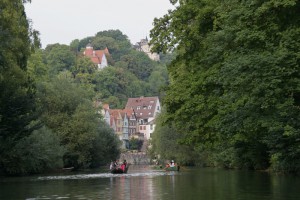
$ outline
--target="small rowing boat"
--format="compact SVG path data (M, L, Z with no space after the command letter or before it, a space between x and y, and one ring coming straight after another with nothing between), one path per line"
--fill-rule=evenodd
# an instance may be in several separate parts
M125 168L124 170L121 168L114 168L110 170L112 174L120 174L127 173L129 167L129 163Z
M180 170L180 166L177 165L173 167L166 167L165 170L168 171L179 171Z

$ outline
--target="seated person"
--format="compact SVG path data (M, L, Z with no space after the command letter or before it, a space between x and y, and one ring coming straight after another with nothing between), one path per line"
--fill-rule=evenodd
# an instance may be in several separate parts
M175 164L173 159L170 164L170 167L175 167Z

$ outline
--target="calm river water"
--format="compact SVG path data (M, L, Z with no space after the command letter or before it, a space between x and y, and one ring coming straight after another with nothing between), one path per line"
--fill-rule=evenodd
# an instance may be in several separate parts
M152 170L147 166L130 166L128 174L115 175L101 171L79 172L74 173L70 172L62 173L54 175L45 175L25 177L1 177L0 182L0 200L13 200L24 199L28 200L49 199L81 199L146 200L168 200L172 199L185 200L285 200L300 200L300 177L277 175L260 172L232 170L215 169L207 168L184 168L179 172L169 172Z

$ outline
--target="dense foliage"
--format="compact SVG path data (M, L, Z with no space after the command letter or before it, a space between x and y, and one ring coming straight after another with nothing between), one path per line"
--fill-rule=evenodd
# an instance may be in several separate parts
M0 3L0 56L0 121L0 170L5 166L10 165L17 161L19 157L14 155L14 148L18 145L18 141L28 136L32 130L30 124L31 121L35 119L34 110L35 110L34 99L34 86L32 81L26 72L26 68L27 60L30 55L31 49L31 38L29 37L30 29L29 25L27 21L22 1L20 0L5 0Z
M101 31L91 37L73 40L70 45L60 44L50 44L44 49L40 49L38 31L32 30L24 9L24 3L31 2L30 0L2 0L0 4L0 100L0 173L15 175L22 174L39 173L65 167L84 168L101 166L119 157L121 143L110 127L105 123L101 114L101 107L97 107L95 102L109 103L111 108L123 108L129 97L163 95L159 89L167 84L168 80L166 65L152 61L143 53L134 50L127 36L118 30ZM91 60L83 56L83 51L89 43L97 50L108 48L110 53L107 57L109 66L102 70L98 70ZM140 142L133 144L140 148Z
M166 126L175 123L176 131L181 133L181 142L192 147L194 152L205 162L210 165L219 165L227 167L242 167L258 169L265 169L269 168L293 172L300 172L300 123L299 107L300 75L299 69L300 59L299 53L300 45L300 2L296 0L256 0L248 1L230 0L226 1L214 0L200 0L178 1L170 1L177 4L176 10L171 11L162 18L153 20L155 27L151 30L152 43L157 51L165 51L176 49L177 54L176 59L169 65L170 82L164 102L167 112L163 120Z
M73 167L77 168L96 167L103 165L118 157L120 153L120 141L113 131L104 121L100 113L100 108L94 106L95 99L116 99L116 106L122 106L120 102L124 103L129 93L137 95L143 95L142 89L138 89L140 85L140 80L130 73L124 72L119 68L111 73L106 74L111 77L105 77L106 71L101 74L89 60L81 56L79 45L83 45L81 40L74 40L70 46L58 44L48 45L45 50L39 49L40 45L37 31L32 30L25 13L23 3L31 1L13 0L5 0L0 2L0 91L0 173L15 175L22 174L39 173L64 167ZM127 37L119 31L103 31L103 38L91 38L96 46L103 42L107 45L115 46L115 50L121 58L123 52L129 52L131 47ZM106 92L115 82L110 82L105 89L100 85L101 81L114 77L118 73L117 86L111 94ZM118 40L125 40L117 44ZM115 61L111 57L111 64ZM127 88L123 91L118 88ZM127 49L122 51L120 47ZM119 101L117 95L121 96Z
M143 145L143 140L138 139L134 138L131 138L129 141L129 149L132 150L136 150L140 151Z
M94 36L87 37L80 40L78 39L73 40L68 48L64 45L55 44L47 46L44 52L45 62L50 64L55 69L59 69L68 70L72 72L78 82L87 83L92 87L97 94L97 98L102 100L105 103L109 103L111 108L123 108L125 105L129 97L150 96L163 96L163 93L160 89L168 84L168 76L166 64L172 57L171 54L164 54L160 63L152 60L144 53L134 49L127 36L123 34L120 30L109 30L107 31L100 31ZM108 48L110 55L107 55L109 66L100 71L92 68L93 64L83 57L83 51L89 43L96 50L101 50ZM70 56L69 52L73 52L73 55L77 55L75 60ZM58 59L54 55L61 56L65 59ZM72 66L71 68L61 67L65 65ZM69 61L74 60L74 62Z

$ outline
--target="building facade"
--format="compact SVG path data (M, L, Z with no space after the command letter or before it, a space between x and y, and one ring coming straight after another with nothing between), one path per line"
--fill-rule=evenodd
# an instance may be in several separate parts
M90 58L92 62L96 65L98 70L100 70L108 66L108 63L107 56L109 56L109 52L107 48L106 48L103 50L94 50L91 44L88 44L86 47L86 48L83 53L84 56Z
M125 109L133 109L135 113L137 119L138 127L138 132L142 133L144 136L146 140L150 139L153 132L154 132L155 126L155 119L157 115L161 112L161 107L160 102L158 97L140 97L136 98L129 98L126 105Z
M158 54L154 52L152 54L151 50L151 46L149 45L147 37L146 38L141 40L141 41L136 43L136 45L134 45L134 48L139 51L143 52L147 54L149 58L155 61L159 61L160 59L160 58L159 54Z

